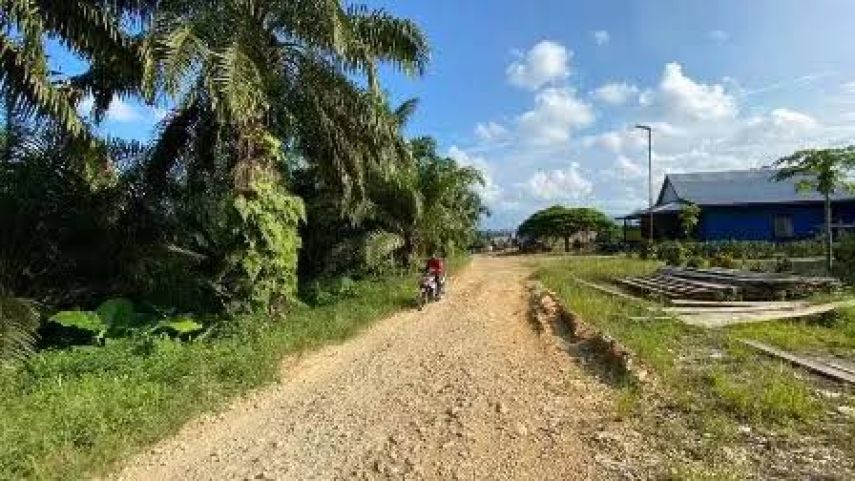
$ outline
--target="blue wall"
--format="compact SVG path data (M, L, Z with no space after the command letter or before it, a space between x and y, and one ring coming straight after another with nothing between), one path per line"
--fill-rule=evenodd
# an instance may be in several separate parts
M808 238L821 234L824 221L823 204L792 204L790 205L758 205L723 207L703 207L699 227L699 237L704 240L762 240L771 241L787 239L776 239L774 235L774 220L776 215L790 215L793 223L794 238ZM834 203L832 209L834 223L855 223L855 201L844 203Z

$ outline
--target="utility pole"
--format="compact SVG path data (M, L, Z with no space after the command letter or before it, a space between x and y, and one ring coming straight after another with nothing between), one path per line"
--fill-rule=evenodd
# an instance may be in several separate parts
M649 241L653 243L654 237L654 229L653 224L654 220L653 207L654 203L653 196L653 185L652 162L652 127L645 125L636 125L635 128L647 131L648 143L648 182L649 204L648 215L649 213Z

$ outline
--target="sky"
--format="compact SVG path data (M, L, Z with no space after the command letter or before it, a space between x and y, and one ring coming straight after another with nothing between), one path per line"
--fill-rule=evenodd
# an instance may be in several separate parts
M493 214L482 222L487 228L512 228L535 210L555 204L595 207L616 216L647 205L647 135L632 126L645 123L653 128L653 173L658 185L665 173L761 167L799 148L855 143L855 60L851 47L851 18L855 18L855 3L850 0L716 0L609 0L587 1L547 0L447 0L417 1L368 0L368 4L414 20L425 30L432 48L431 63L425 76L414 79L384 68L384 87L396 103L416 96L421 104L407 131L410 136L431 135L437 139L442 153L483 170L487 183L480 190ZM149 138L166 111L130 100L115 101L101 129L107 134L140 139Z

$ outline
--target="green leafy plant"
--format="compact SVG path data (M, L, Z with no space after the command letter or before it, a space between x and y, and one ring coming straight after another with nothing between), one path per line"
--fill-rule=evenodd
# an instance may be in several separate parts
M680 211L679 216L680 223L683 234L686 239L690 239L694 237L698 225L700 220L701 212L701 208L697 204L689 203Z
M657 257L661 260L665 261L668 265L675 266L681 266L685 264L687 259L687 251L683 244L677 241L671 242L663 242L657 245Z
M95 343L102 344L105 339L121 337L133 334L167 332L181 336L191 335L202 330L203 326L188 316L182 315L168 317L163 315L135 312L133 302L123 298L116 298L105 301L94 311L69 310L59 312L50 317L49 321L64 327L84 331L90 334Z

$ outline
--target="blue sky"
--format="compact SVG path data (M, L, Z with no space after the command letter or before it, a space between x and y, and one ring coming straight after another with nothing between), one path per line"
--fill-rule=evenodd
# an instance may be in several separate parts
M658 179L667 172L758 167L800 147L849 143L855 141L855 56L851 48L851 19L855 17L855 2L848 0L735 0L705 1L681 0L569 1L565 0L417 1L369 0L369 4L415 20L427 32L433 49L431 66L423 78L412 80L387 70L384 85L396 101L418 96L422 105L409 128L410 135L432 135L438 139L443 152L485 171L489 181L484 193L494 214L483 223L489 227L512 227L537 208L555 204L595 206L615 215L646 205L646 144L641 133L630 128L640 121L654 126L654 173ZM103 131L124 137L147 138L164 111L129 102L116 102Z

